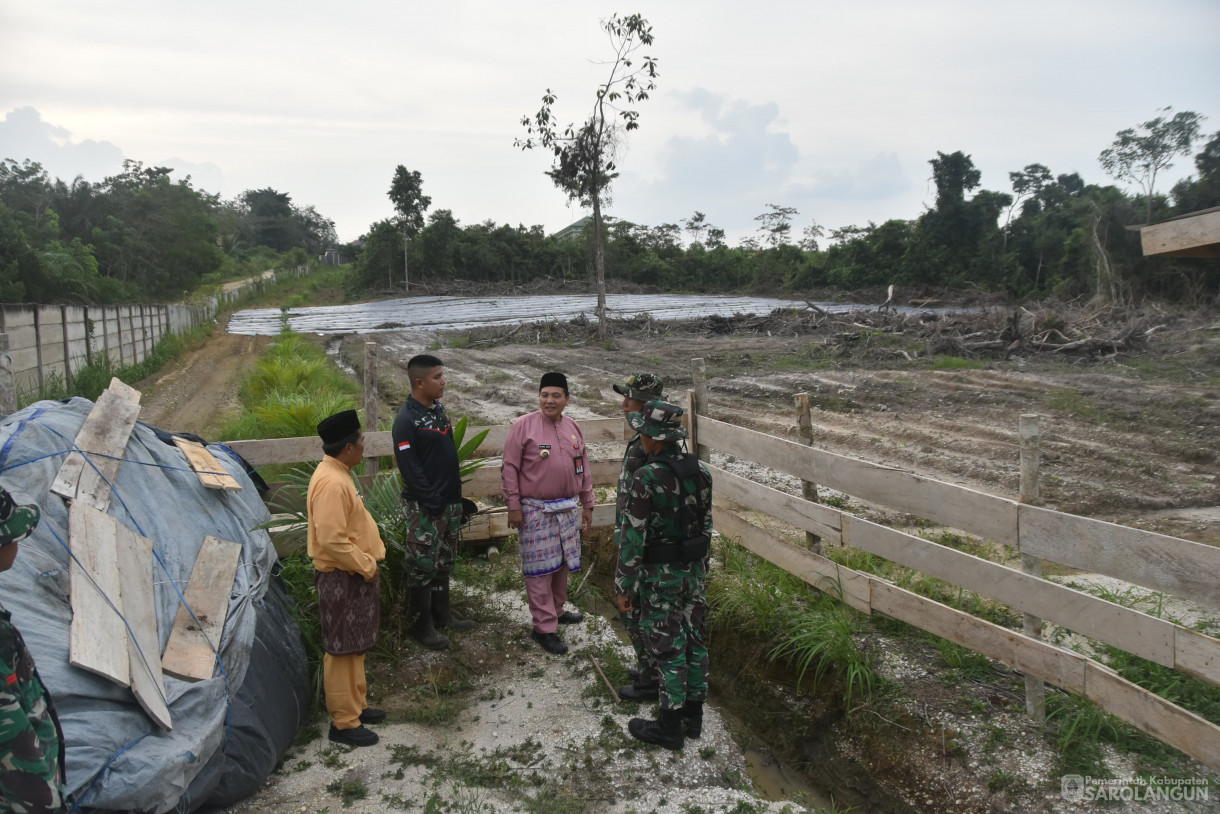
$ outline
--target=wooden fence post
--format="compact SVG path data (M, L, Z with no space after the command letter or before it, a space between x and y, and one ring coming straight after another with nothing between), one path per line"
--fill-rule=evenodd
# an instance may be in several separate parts
M696 392L692 389L686 391L686 409L688 437L688 450L698 453L698 433L696 413L697 413L697 399Z
M1019 502L1033 504L1038 501L1039 492L1040 442L1039 416L1035 415L1021 415L1020 420L1020 471ZM1045 721L1045 682L1027 673L1025 677L1027 715L1039 722ZM1024 625L1023 631L1026 636L1042 641L1042 618L1026 612L1023 616ZM1041 578L1042 570L1042 560L1034 556L1021 554L1022 572Z
M807 446L813 446L813 437L811 413L808 394L803 392L795 395L795 403L797 408L798 436L801 442ZM802 495L805 499L816 503L820 503L816 484L809 481L801 480ZM806 540L808 548L815 553L821 553L821 537L816 534L806 531Z
M377 342L366 342L364 346L364 392L365 428L370 432L378 430L378 391L377 360ZM379 461L377 456L365 458L365 473L370 476L376 476L379 471Z
M9 350L9 339L7 333L0 333L0 414L10 414L17 411L17 404L14 373L12 367L12 359Z
M708 410L708 400L705 362L703 358L692 359L694 392L694 400L692 412L691 427L695 424L694 413L701 412L706 415ZM695 445L691 448L696 451L700 461L708 462L711 454L707 448L700 449Z

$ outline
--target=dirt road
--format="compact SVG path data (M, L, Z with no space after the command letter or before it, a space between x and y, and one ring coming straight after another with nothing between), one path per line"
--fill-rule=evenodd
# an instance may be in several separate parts
M266 337L238 336L228 334L218 327L204 346L188 353L171 365L137 384L137 389L142 392L140 420L167 430L192 432L207 438L215 438L225 423L240 414L242 408L238 400L238 391L243 377L252 368L271 339Z

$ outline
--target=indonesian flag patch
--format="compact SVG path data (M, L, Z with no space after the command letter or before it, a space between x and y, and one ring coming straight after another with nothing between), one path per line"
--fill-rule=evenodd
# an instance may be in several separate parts
M405 451L410 449L410 441L403 441L398 443L397 447L398 451Z

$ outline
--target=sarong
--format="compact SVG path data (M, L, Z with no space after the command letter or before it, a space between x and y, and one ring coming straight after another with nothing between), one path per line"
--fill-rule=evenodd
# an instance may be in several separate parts
M581 505L577 497L555 500L539 500L531 498L522 498L523 523L519 531L519 545L521 553L523 574L527 577L545 576L560 570L565 563L572 572L579 571L581 566L581 543L580 539Z
M361 575L339 570L315 573L315 586L318 592L323 650L327 653L338 656L366 653L376 643L380 620L379 575L367 583Z

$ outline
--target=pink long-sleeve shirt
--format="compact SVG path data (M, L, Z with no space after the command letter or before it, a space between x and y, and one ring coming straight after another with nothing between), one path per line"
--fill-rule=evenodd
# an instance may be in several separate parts
M502 468L502 490L509 510L520 510L522 497L549 500L578 496L584 509L593 509L594 503L590 464L582 432L575 421L565 416L554 422L539 410L521 416L511 426L505 444Z

